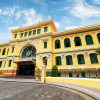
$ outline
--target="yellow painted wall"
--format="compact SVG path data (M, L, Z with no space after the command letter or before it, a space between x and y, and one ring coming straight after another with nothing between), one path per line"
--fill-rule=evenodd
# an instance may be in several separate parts
M90 87L98 89L100 89L100 79L95 79L81 78L62 78L58 77L60 78L56 77L58 78L54 77L46 77L46 81L51 82L57 82L66 83L80 85ZM41 78L41 81L44 81L44 78Z
M47 61L47 68L49 71L52 67L52 66L56 64L55 58L58 56L62 56L62 53L66 54L64 59L61 59L62 65L58 66L59 69L65 69L63 70L70 69L81 69L81 70L85 68L89 69L92 68L96 68L94 69L100 68L100 57L98 54L98 63L96 64L91 64L90 57L84 57L85 61L85 64L82 65L78 64L77 57L75 58L73 58L73 52L77 53L76 54L76 56L80 54L84 55L85 50L88 51L88 54L95 53L95 50L100 47L100 45L97 38L97 34L100 33L100 26L96 26L94 27L99 29L98 30L93 27L91 27L87 29L87 27L83 28L77 28L77 30L72 29L72 30L63 31L59 32L56 31L56 26L55 28L54 24L53 20L45 22L39 24L23 28L15 29L16 30L11 30L12 36L12 38L10 42L0 44L0 50L1 48L0 57L0 61L3 61L3 63L0 69L0 70L4 70L17 69L17 65L16 64L12 62L12 63L11 67L7 66L9 65L9 60L15 59L13 60L16 61L21 60L21 53L23 49L27 46L32 45L36 48L37 52L36 59L36 66L40 68L43 63L43 59L39 59L39 54L42 54L42 57L48 56L49 52L51 55L51 59L50 57ZM85 35L91 35L93 40L94 45L86 45ZM70 55L72 56L73 65L66 65L66 56L67 56ZM80 37L82 46L75 46L74 39L76 37ZM65 48L64 45L64 39L65 39L68 38L70 39L71 47ZM57 49L55 49L55 42L56 40L60 40L61 48ZM44 48L44 41L47 41L47 48ZM5 55L2 55L3 49L6 48L6 52ZM48 27L48 28L47 32L44 32L44 27ZM27 40L31 40L31 42L29 45L27 44L26 43ZM40 29L41 29L41 33L39 34L37 34L37 30ZM36 35L33 35L33 30L36 30ZM30 37L29 35L29 31L32 31L32 35ZM21 33L23 33L24 35L23 39L22 37L21 39ZM25 37L25 33L26 32L28 33L27 37ZM12 52L12 47L14 47L14 52ZM7 51L9 47L9 52L7 55ZM15 39L15 34L17 34L17 36ZM38 44L34 43L37 42L36 41L40 43ZM88 31L90 29L93 31ZM89 32L86 32L87 31Z

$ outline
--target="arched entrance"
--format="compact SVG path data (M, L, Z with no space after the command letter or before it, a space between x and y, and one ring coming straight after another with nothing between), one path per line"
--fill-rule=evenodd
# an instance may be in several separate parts
M33 75L34 77L35 71L35 65L33 64L27 64L23 65L19 65L18 75Z
M29 75L34 76L35 76L35 72L36 58L36 48L33 46L28 46L24 48L21 53L21 60L17 61L13 61L16 63L17 63L18 68L17 69L17 75L26 75L31 76Z

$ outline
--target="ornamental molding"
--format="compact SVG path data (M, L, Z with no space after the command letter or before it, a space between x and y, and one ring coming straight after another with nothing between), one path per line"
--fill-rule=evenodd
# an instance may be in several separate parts
M66 58L65 57L65 54L63 52L62 54L62 59Z
M49 53L47 58L51 58L51 54Z
M12 62L14 62L14 57L12 57Z
M39 59L42 59L43 58L41 53L40 55L39 53Z
M37 45L39 48L39 41L34 41L33 43Z
M32 60L32 57L28 57L28 58L21 59L21 61L28 61Z
M75 59L76 57L76 53L74 51L73 56Z
M28 40L24 43L29 44L33 41L28 39Z
M19 43L19 47L18 52L20 49L25 43L21 43L20 45Z
M88 57L89 55L87 51L85 51L84 54L85 57Z

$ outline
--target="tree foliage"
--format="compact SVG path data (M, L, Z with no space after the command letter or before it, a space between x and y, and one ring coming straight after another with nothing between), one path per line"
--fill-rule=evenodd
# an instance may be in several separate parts
M40 77L40 72L41 72L39 68L38 68L36 72L36 77Z
M96 51L96 54L100 54L100 49L99 47Z
M58 69L57 65L54 65L51 70L51 76L53 77L57 77L58 75Z

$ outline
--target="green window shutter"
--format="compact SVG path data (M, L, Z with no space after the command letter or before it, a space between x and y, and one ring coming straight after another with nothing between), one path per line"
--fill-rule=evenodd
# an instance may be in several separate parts
M48 27L44 27L44 32L47 32Z
M0 69L2 65L2 61L0 61Z
M71 47L70 43L70 39L65 39L64 41L64 45L66 48L66 42L69 43L69 47Z
M29 33L29 36L31 36L32 32L31 30Z
M33 33L33 35L36 35L36 30L34 30Z
M17 34L15 34L15 38L17 38Z
M81 72L82 77L86 77L85 74L85 72Z
M81 47L82 43L81 45L81 39L79 37L75 37L74 42L76 47L77 45L78 47L77 42L78 40Z
M41 33L41 29L38 29L38 33L36 34L40 34Z
M84 57L83 55L77 55L78 64L80 64L81 61L81 64L85 64Z
M97 33L97 37L100 44L100 33L98 35Z
M2 54L2 55L6 55L5 54L6 49L4 47Z
M14 47L12 47L12 54L14 51Z
M21 39L23 37L23 33L21 33Z
M55 43L55 50L57 48L61 48L60 44L60 40L56 40ZM57 44L59 44L59 47L57 47Z
M56 65L61 65L61 57L56 57Z
M47 48L47 42L44 42L44 48Z
M82 54L81 57L82 64L85 64L84 57Z
M11 60L9 60L9 68L11 65Z
M66 65L73 65L72 58L72 56L66 56Z
M93 44L93 41L91 36L90 35L86 35L88 36L85 36L86 44L89 45Z
M25 34L25 37L27 37L27 31Z
M45 57L43 57L43 64L44 62L47 66L47 58L45 63Z
M92 64L98 63L97 55L93 54L90 54L91 65Z

